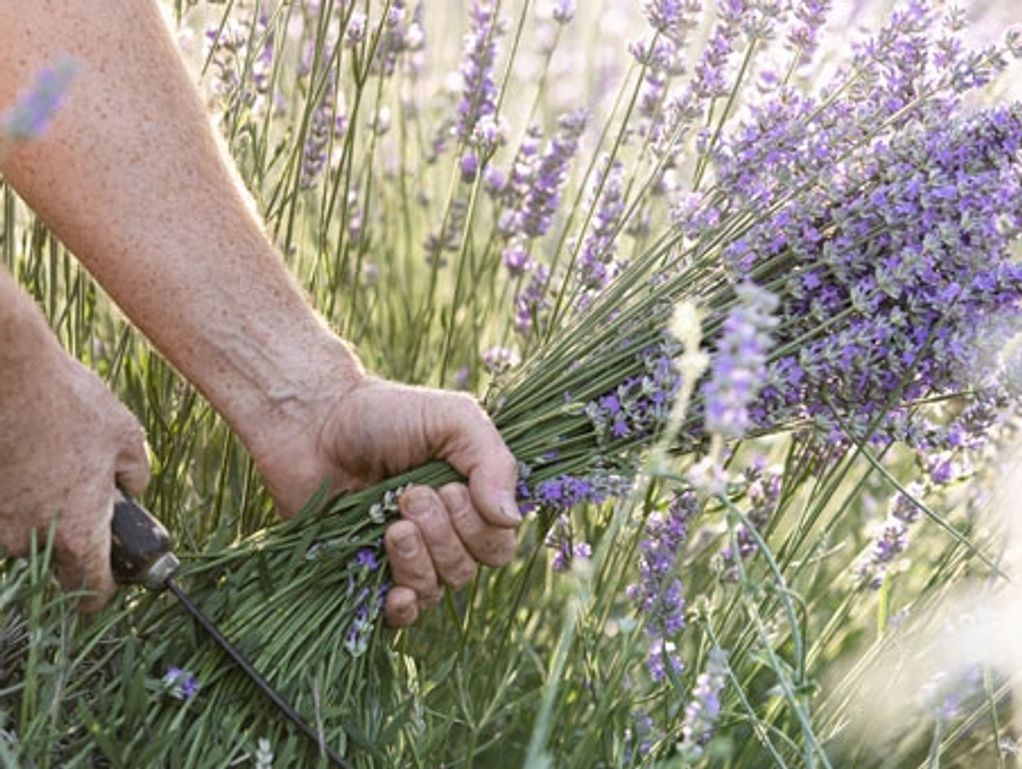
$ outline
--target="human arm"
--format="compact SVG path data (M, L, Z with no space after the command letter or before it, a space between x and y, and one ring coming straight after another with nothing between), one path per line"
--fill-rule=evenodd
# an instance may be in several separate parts
M149 482L149 467L141 428L136 420L93 373L67 355L49 328L40 310L18 287L6 271L0 268L0 489L0 542L10 555L28 555L33 529L42 548L53 516L57 516L52 552L57 575L66 590L85 589L91 593L82 604L86 610L98 608L111 596L115 588L109 569L110 522L117 487L139 494Z
M68 103L45 138L14 150L2 168L9 181L61 238L151 341L208 399L247 446L283 514L293 513L326 478L339 490L355 488L433 457L445 458L468 478L468 496L457 486L440 494L417 489L402 506L408 521L391 526L386 540L397 585L388 596L387 615L393 624L405 624L439 595L439 583L462 584L478 559L495 565L508 561L514 548L514 461L482 410L464 396L401 386L368 377L350 348L312 311L271 243L219 144L155 3L148 0L67 0L57 3L0 0L0 46L9 65L0 71L0 104L9 103L35 70L66 52L82 64Z

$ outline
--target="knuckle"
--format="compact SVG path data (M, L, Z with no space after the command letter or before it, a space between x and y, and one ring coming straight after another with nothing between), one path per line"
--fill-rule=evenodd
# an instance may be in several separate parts
M477 571L477 567L474 562L469 561L462 562L455 566L451 571L449 582L448 584L455 589L460 589L466 586L475 578Z
M437 578L432 564L427 559L418 560L410 567L409 572L410 577L415 586L420 590L424 588L431 589L437 584Z
M512 533L506 532L512 536L505 536L505 532L504 532L487 539L487 546L488 565L496 567L504 566L512 560L516 547L516 542Z
M61 562L78 567L88 558L93 548L88 531L78 525L58 528L54 544L55 553Z
M133 413L118 401L116 414L110 423L113 433L121 444L137 449L145 445L145 433L140 423Z
M442 589L426 591L420 595L420 602L423 607L429 608L438 604L442 598L443 594Z
M133 413L126 407L121 405L121 427L126 437L134 441L141 443L144 439L144 431L139 421Z
M389 624L397 627L406 626L414 622L417 616L417 606L415 594L399 587L391 591L388 596L385 613Z
M479 548L479 560L488 566L495 567L503 565L501 561L502 551L501 545L492 537L486 537L481 542Z
M389 550L393 550L400 553L414 547L417 543L417 529L414 523L406 520L399 520L389 526L385 534L385 545Z
M437 495L431 488L424 486L413 486L402 494L399 503L402 513L409 518L424 518L436 513L440 505Z
M484 422L489 423L489 419L474 397L465 393L448 393L450 411L459 419L472 422Z
M13 557L22 557L28 555L30 548L30 535L28 527L7 529L6 527L0 531L0 547L2 547L6 555Z
M466 486L460 483L450 483L440 488L440 494L446 505L449 513L451 517L459 520L463 520L472 512L470 495Z

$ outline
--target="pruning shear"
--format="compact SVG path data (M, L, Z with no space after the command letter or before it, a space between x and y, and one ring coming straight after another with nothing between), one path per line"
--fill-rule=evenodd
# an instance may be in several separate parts
M173 579L181 561L173 554L171 538L165 527L149 512L128 496L118 492L111 526L112 532L111 565L116 582L123 584L139 584L152 591L168 590L177 598L183 607L247 676L318 748L334 765L343 769L351 769L351 765L324 742L321 734L314 730L245 658L240 651L227 640L208 616L203 613Z

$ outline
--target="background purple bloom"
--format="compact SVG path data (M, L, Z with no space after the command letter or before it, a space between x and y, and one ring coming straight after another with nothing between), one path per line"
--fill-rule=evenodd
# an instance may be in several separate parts
M767 354L772 344L769 333L778 323L773 314L779 303L778 297L753 284L747 282L736 289L738 304L728 314L724 322L719 343L713 356L709 380L702 389L704 400L704 427L707 432L730 437L741 437L752 425L748 409L764 383Z
M71 57L63 57L52 65L40 71L30 89L20 94L15 104L5 112L0 120L0 128L7 138L14 141L24 141L36 139L46 132L65 100L68 91L79 71L79 64Z

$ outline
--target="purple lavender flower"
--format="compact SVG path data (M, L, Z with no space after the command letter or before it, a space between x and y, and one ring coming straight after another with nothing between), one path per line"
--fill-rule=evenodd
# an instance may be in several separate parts
M567 178L568 168L578 149L579 141L588 120L587 112L580 110L562 116L559 120L559 130L550 143L540 160L530 187L523 201L521 231L527 238L537 238L545 234L549 229L560 202L560 192Z
M251 62L251 81L258 94L267 94L270 88L272 72L275 55L275 36L269 25L269 17L264 12L258 16L253 34L258 36L264 41Z
M204 55L208 58L213 75L211 89L214 99L218 102L227 103L238 97L242 84L238 72L238 59L243 57L247 49L248 37L246 26L237 19L231 18L222 26L213 24L205 30L204 42L205 48ZM242 103L250 99L240 98Z
M175 666L169 666L166 671L162 680L163 685L173 698L188 701L193 699L201 686L195 676L188 671Z
M552 12L552 18L558 23L564 25L572 21L577 10L577 4L576 0L554 0Z
M654 638L649 644L646 663L647 669L652 680L657 683L662 682L670 677L676 677L682 674L685 669L684 663L678 655L676 645L671 641L660 638Z
M609 499L625 497L631 487L631 478L622 474L600 469L596 469L583 476L565 474L539 479L533 476L533 468L523 464L519 468L519 481L518 496L520 509L525 513L539 509L550 512L565 512L584 503L601 504Z
M1009 29L1005 34L1005 45L1014 58L1018 59L1022 59L1022 28L1016 26Z
M778 323L772 314L780 303L776 296L752 283L745 283L735 290L739 303L726 317L714 357L709 380L702 389L704 400L704 426L706 431L728 437L742 437L753 424L748 410L764 381L766 374L766 357L772 343L768 332Z
M696 25L696 21L702 8L700 0L648 0L645 4L645 11L650 24L656 31L680 46L689 33Z
M699 675L692 692L690 701L686 707L682 727L682 740L679 746L679 752L687 761L697 761L702 757L706 745L713 736L721 708L720 698L727 682L729 669L727 652L717 647L709 652L704 672Z
M796 51L798 65L805 66L810 63L818 45L818 33L825 22L831 6L830 0L799 0L794 6L794 14L798 22L789 32L787 38L787 44Z
M950 452L944 452L928 457L926 461L926 470L929 478L932 483L937 486L943 486L949 484L959 476L958 468L956 467L953 456Z
M362 548L356 553L354 561L358 565L368 571L376 571L380 565L376 552L370 548Z
M389 584L385 582L374 590L363 588L359 595L357 608L355 614L344 635L344 646L352 657L357 657L365 653L369 646L370 641L378 619L383 609L389 589ZM352 590L356 583L352 582Z
M498 232L506 240L510 241L520 235L523 230L524 201L531 188L537 172L542 144L542 133L538 126L529 126L513 161L510 173L506 179L501 178L496 196L502 207L497 223Z
M670 660L670 649L665 645L685 628L685 604L681 581L677 574L677 564L681 548L687 540L688 526L699 510L697 495L690 491L676 493L665 512L651 514L645 525L644 535L640 544L639 581L629 586L625 592L635 605L636 613L645 621L645 632L650 641L647 666L654 681L662 681L666 673L665 656Z
M633 725L626 730L625 735L626 753L629 765L637 763L639 759L649 754L654 745L661 736L652 717L647 712L638 712L633 715Z
M926 705L936 719L944 726L948 726L962 717L967 706L976 704L976 700L984 697L984 666L980 664L971 664L963 669L951 670L940 670L921 686L918 696L920 703Z
M503 172L496 165L489 165L483 175L483 186L485 191L492 197L499 198L504 191L507 180Z
M516 351L505 347L496 346L488 349L482 355L483 364L487 371L492 375L498 375L504 373L518 364L520 359Z
M570 522L567 516L562 513L557 519L545 538L545 546L553 550L554 554L551 563L552 570L556 572L563 572L568 571L576 560L586 561L590 559L592 554L592 549L588 542L575 540Z
M355 47L361 44L365 40L368 26L368 19L363 12L356 10L351 13L345 32L344 41L346 46L351 47Z
M31 88L20 94L15 104L3 114L0 120L0 132L12 141L28 141L39 137L46 132L66 98L67 92L79 71L78 63L70 57L62 57L52 65L41 70Z
M519 277L532 270L535 265L534 264L525 245L519 241L515 241L506 247L502 253L502 261L508 272L511 277Z
M469 184L473 183L477 176L479 168L479 160L478 156L475 152L470 150L463 154L460 163L460 169L462 181Z
M300 185L302 189L310 189L315 186L328 165L330 148L332 144L343 137L348 128L343 95L336 84L333 70L328 75L323 95L312 113L305 142L303 146Z
M651 436L664 424L669 414L672 402L680 384L680 379L675 367L674 359L678 352L677 343L672 340L664 340L661 344L638 353L637 358L642 361L645 372L642 376L636 376L625 379L614 389L587 403L585 412L596 433L597 441L603 445Z
M664 99L660 109L663 113L651 134L656 150L669 158L671 163L675 162L690 129L702 117L713 100L727 95L733 83L730 68L735 54L739 49L743 31L752 39L770 37L777 22L777 14L767 13L766 4L751 5L744 0L725 0L717 5L718 19L707 40L694 67L692 76L684 89L679 93ZM704 152L711 149L708 145L701 148Z
M615 237L624 211L623 165L619 160L610 165L608 157L599 176L602 188L590 231L583 243L579 259L580 281L584 289L591 291L599 291L612 279L616 271L614 260L616 249Z
M567 178L568 166L576 153L587 119L585 111L564 114L559 120L560 129L540 155L541 134L538 128L530 127L516 155L510 176L501 186L497 196L502 208L498 218L497 230L507 243L504 253L504 262L515 277L530 269L536 270L530 281L516 296L516 327L520 333L527 334L532 330L537 308L542 310L548 277L544 268L534 266L525 256L528 241L542 236L549 230L560 202L561 189Z
M746 518L756 532L763 534L775 511L780 497L783 478L782 473L775 469L766 469L763 458L756 458L745 468L740 479L744 487L742 492L747 503ZM757 552L758 546L756 538L743 522L737 526L734 534L737 545L737 552L730 543L721 551L724 578L735 581L739 575L736 558L749 558Z
M487 115L480 118L473 131L471 145L475 147L484 159L488 160L498 148L506 143L508 127L506 120L496 115Z
M262 114L269 110L283 112L286 102L283 94L278 87L271 94L272 74L277 53L277 37L270 23L270 16L263 11L256 15L248 12L239 17L228 19L224 25L213 25L206 29L207 54L213 74L212 89L215 99L224 106L249 109L255 114ZM308 60L303 59L300 69L303 76L308 73L311 62L311 49L307 52ZM242 76L248 70L250 77Z
M516 331L524 337L529 337L541 324L545 315L550 308L550 303L547 297L549 289L549 268L545 265L536 265L533 273L525 287L515 296L515 311L514 326Z
M889 409L889 395L901 386L905 402L925 392L953 392L970 386L985 344L1001 344L1013 319L1022 315L1022 268L1008 257L1011 242L1022 232L1022 188L1015 158L1022 144L1022 107L996 107L965 115L958 95L948 90L908 111L903 89L919 92L933 87L923 53L926 21L906 12L861 59L861 67L878 73L868 84L852 84L849 97L836 99L823 107L814 99L786 89L760 106L723 142L715 160L716 186L726 191L730 205L762 211L779 202L776 212L731 242L724 251L725 262L739 275L753 275L770 263L769 274L787 277L776 293L786 298L778 313L785 340L801 339L797 351L770 360L760 398L748 408L752 426L769 427L810 418L839 441L846 428L862 436L869 425L880 419L879 436L912 438L908 409ZM693 238L714 230L720 217L712 201L704 200L679 212L681 223ZM890 131L870 142L866 127L892 120ZM812 188L796 202L780 203L792 187L807 184ZM819 326L842 314L848 318L824 334ZM827 182L814 186L822 168L830 168Z
M460 71L463 83L461 100L458 106L458 118L454 130L455 134L462 142L470 143L478 123L484 118L495 115L498 94L493 72L497 51L497 39L502 30L497 17L496 4L491 0L473 0L470 11L471 29L465 40L464 52Z
M417 6L414 13L409 15L406 0L391 0L388 12L384 20L382 32L373 64L374 68L382 71L385 76L391 76L397 69L398 63L404 55L421 49L425 42L420 19L421 11L421 3Z
M465 228L468 209L468 201L463 198L457 198L451 205L446 219L441 222L440 230L429 235L425 240L426 258L428 265L436 264L441 267L446 266L446 261L443 256L443 252L456 252L460 247L462 234Z
M882 586L887 566L905 551L908 545L909 528L920 516L919 508L912 500L921 498L926 492L925 486L914 482L906 488L908 495L897 493L892 501L888 515L875 538L868 552L854 567L854 574L860 584L875 590Z

